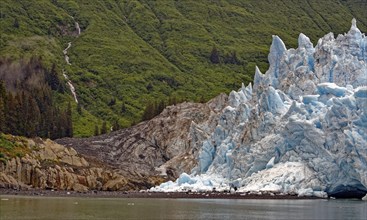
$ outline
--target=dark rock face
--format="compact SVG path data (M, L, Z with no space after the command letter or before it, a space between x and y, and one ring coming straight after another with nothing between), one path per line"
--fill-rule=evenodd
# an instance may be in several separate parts
M367 190L361 185L359 188L351 186L340 186L336 188L335 189L333 192L329 193L329 196L337 198L356 198L361 199L367 194Z

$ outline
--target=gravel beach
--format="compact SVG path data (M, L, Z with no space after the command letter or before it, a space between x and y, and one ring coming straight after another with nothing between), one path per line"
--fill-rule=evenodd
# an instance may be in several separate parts
M229 192L165 192L149 192L127 191L90 191L81 193L73 191L46 190L40 190L34 189L24 190L0 189L0 196L9 195L31 196L58 197L81 197L112 198L168 198L177 199L181 198L200 199L321 199L317 197L300 197L296 195L289 195L267 194L256 194Z

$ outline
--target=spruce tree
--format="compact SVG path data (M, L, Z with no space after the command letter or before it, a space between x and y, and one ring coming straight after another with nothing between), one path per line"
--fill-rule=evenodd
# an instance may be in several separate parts
M94 135L94 136L98 136L99 134L99 129L97 124L95 124Z
M19 29L20 26L19 21L17 18L15 18L13 23L13 27Z
M73 132L72 115L72 109L71 104L69 101L66 113L66 126L65 130L66 128L65 135L67 137L71 137L73 136Z
M55 91L60 90L60 82L56 68L56 66L57 65L53 64L50 72L46 75L46 79L51 88L51 89Z
M100 134L106 134L107 132L107 126L106 121L103 121Z
M165 102L162 100L158 103L158 104L156 108L155 113L153 117L155 117L155 116L160 114L164 109L166 106Z
M142 118L143 121L148 120L154 117L155 107L154 103L152 102L148 102L145 108Z
M217 64L221 62L220 61L219 53L216 47L214 46L211 52L210 56L210 60L213 64Z
M112 128L113 131L117 131L117 130L121 129L121 127L118 120L116 118L113 123Z
M28 117L28 121L26 129L25 128L26 133L25 135L29 137L33 137L38 136L38 132L40 129L40 119L41 115L40 114L39 109L35 100L30 96L28 96L28 105L29 109L27 117Z
M5 132L6 126L6 113L7 97L4 82L2 81L0 81L0 132Z
M78 101L77 106L77 111L80 116L82 113L82 108L80 103Z
M124 101L121 105L121 112L122 114L126 113L127 109Z
M3 97L0 96L0 132L5 132L6 121L5 120L5 108L4 101Z

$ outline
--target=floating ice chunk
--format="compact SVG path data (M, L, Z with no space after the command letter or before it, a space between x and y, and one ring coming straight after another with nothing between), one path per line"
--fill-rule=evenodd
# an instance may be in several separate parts
M307 189L302 189L298 190L298 196L313 196L314 192L311 188L305 188Z
M185 173L182 173L177 180L178 185L181 185L185 183L192 184L193 184L197 181L195 180L190 177L191 176Z
M194 176L192 177L186 174L181 176L175 182L169 181L153 188L149 189L149 191L156 192L184 192L189 190L194 192L207 191L212 191L214 187L217 191L221 191L228 190L230 187L228 181L219 175L206 175L206 174Z
M328 194L326 192L322 191L314 191L313 194L313 196L321 198L327 198L328 196Z

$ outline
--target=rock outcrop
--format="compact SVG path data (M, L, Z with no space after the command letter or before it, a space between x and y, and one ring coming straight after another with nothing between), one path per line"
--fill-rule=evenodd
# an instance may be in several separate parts
M16 157L6 160L0 161L0 187L5 188L22 189L33 188L63 190L72 190L80 192L84 192L90 190L128 190L135 189L134 183L132 183L116 171L98 161L93 161L89 162L72 148L65 147L50 140L33 139L28 139L28 143L23 147L32 149L29 153L22 157Z
M188 172L197 165L198 146L202 146L202 140L207 138L216 126L216 118L218 114L227 104L227 95L222 94L205 104L184 102L176 105L167 107L161 114L149 121L146 121L132 127L100 136L82 139L72 138L65 138L56 140L58 143L75 148L82 155L102 161L110 166L120 170L123 175L127 177L146 178L154 177L158 175L170 179L175 179L183 172Z

